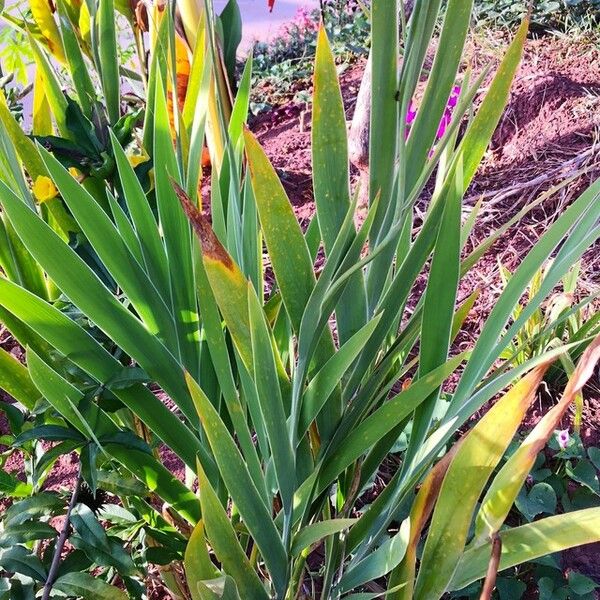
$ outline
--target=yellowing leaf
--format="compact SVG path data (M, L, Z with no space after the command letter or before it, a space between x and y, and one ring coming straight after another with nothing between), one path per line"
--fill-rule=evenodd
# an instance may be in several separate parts
M38 27L51 54L61 63L65 63L65 56L61 38L48 0L30 0L30 6L33 17Z
M465 437L446 473L434 511L418 574L414 598L420 600L441 597L446 590L464 549L475 506L490 476L504 454L535 395L537 389L549 365L545 363L537 367L508 391L479 421Z
M81 37L86 44L86 45L90 46L91 42L91 21L90 14L86 2L82 2L79 17L78 23Z
M590 344L582 356L569 382L561 399L542 419L527 437L519 448L506 463L495 478L482 502L476 521L475 541L472 545L476 546L485 542L500 529L538 454L543 449L553 432L558 426L563 415L573 400L581 391L588 379L592 376L595 365L600 359L600 336L598 336Z
M172 182L173 187L196 233L201 245L205 269L215 298L238 350L248 369L252 369L253 365L248 313L247 308L247 282L239 267L233 260L219 240L206 219L195 205L194 206L185 192L173 179Z
M42 136L53 135L54 131L52 122L50 105L47 98L43 81L39 69L36 69L34 84L34 89L32 113L33 119L33 134Z

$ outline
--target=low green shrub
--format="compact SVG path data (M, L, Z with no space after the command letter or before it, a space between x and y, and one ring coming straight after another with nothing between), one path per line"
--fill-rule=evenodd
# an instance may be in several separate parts
M600 2L596 0L537 0L532 3L532 28L542 30L563 29L576 25L587 29L596 27L600 20ZM489 26L503 26L510 27L519 22L523 15L528 9L529 3L511 0L481 0L475 4L474 15L477 21Z

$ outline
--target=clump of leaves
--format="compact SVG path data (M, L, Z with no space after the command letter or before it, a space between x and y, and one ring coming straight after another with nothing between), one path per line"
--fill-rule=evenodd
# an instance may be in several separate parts
M577 262L562 279L554 294L546 302L535 309L500 356L515 365L522 364L528 360L562 344L570 344L570 350L559 358L559 362L550 368L545 380L552 386L557 387L573 373L575 362L588 345L590 336L596 336L600 331L600 313L596 310L597 294L584 298L577 302L578 291L577 287L582 262ZM513 308L512 319L513 323L519 319L525 304L534 300L552 266L552 262L536 272L529 285L524 299ZM581 426L583 406L583 398L579 395L576 399L575 429L578 433ZM508 269L500 264L500 272L504 288L508 285L513 275Z
M574 23L586 28L593 27L600 20L600 0L543 0L531 3L532 9L532 26L540 30L563 29ZM523 13L527 11L529 4L526 2L510 0L483 0L475 4L474 17L487 25L511 27L518 23Z
M585 448L579 435L568 430L556 430L545 449L538 454L525 484L516 499L515 506L509 518L515 524L521 525L534 522L542 518L565 512L600 506L600 486L598 476L600 469L600 449L594 446ZM506 570L496 581L496 590L493 597L499 600L520 600L527 590L537 590L539 598L547 600L582 600L591 598L593 593L600 585L585 574L571 569L565 569L561 555L557 553L536 559L526 564ZM452 594L453 598L479 598L479 586L473 585ZM522 442L522 438L518 438L511 445L503 462L509 459Z
M319 21L322 20L332 42L332 46L338 61L345 63L368 53L370 34L369 18L366 5L356 0L342 2L338 0L325 0L319 9L310 10L303 8L299 9L295 18L289 23L284 25L274 39L268 42L258 42L253 48L253 86L268 86L270 99L277 101L288 98L296 91L299 83L308 79L312 74L313 62L316 49L316 40ZM255 93L253 99L252 109L255 113L270 107L264 100L263 95L259 96Z
M168 104L175 96L168 66L177 63L170 10L164 11L161 50L152 62L143 143L154 164L154 191L147 194L117 138L110 137L119 180L98 199L50 152L32 144L12 150L14 158L0 173L0 198L7 235L1 258L11 271L0 279L0 306L26 352L26 365L9 365L20 386L5 378L29 411L34 404L24 388L32 389L55 409L45 414L76 433L88 455L91 475L108 461L118 473L133 474L148 493L135 507L153 528L157 514L147 508L157 497L187 543L184 558L189 592L195 600L224 598L292 598L319 584L323 600L371 590L405 600L432 600L482 579L492 588L496 573L548 553L599 539L600 509L584 509L505 529L504 523L534 461L600 359L600 338L588 344L558 403L492 478L532 401L550 363L566 350L561 346L516 366L498 360L506 345L600 233L600 181L593 184L557 218L529 252L498 299L473 349L456 355L451 347L477 295L457 306L459 283L504 230L498 229L465 256L463 250L477 214L462 222L464 197L500 119L525 44L528 22L524 20L461 139L456 135L484 78L462 77L460 98L440 129L460 73L473 2L451 0L447 3L417 3L407 28L400 27L400 2L374 2L371 10L373 83L367 217L356 226L357 199L350 186L346 120L334 56L324 28L318 32L313 85L312 156L316 217L303 232L276 172L257 139L245 128L252 61L247 62L231 113L214 96L220 74L214 21L206 19L195 44L189 85L174 145ZM93 262L86 263L58 233L44 208L33 202L22 165L33 156L40 163L89 242ZM380 470L409 422L412 435L401 452L401 466L369 506L361 505L362 489ZM211 224L200 209L198 186L206 123L220 140L222 153L211 153ZM420 106L407 134L406 123L442 7L445 20ZM551 256L555 258L534 300L506 327L532 276ZM181 482L161 464L157 447L166 444L198 479ZM415 205L434 172L438 185L417 231ZM489 399L502 396L459 443L452 445L457 433ZM90 381L113 394L116 406L105 404L89 392ZM114 86L104 85L114 117L121 113ZM68 298L84 318L73 320L58 297ZM109 347L88 333L91 322L113 343ZM318 278L313 263L321 246L326 256ZM460 379L444 399L444 382L456 373ZM313 559L319 568L318 582L306 571ZM419 302L410 306L411 292L421 289ZM414 378L399 389L409 372ZM117 285L106 286L106 273Z

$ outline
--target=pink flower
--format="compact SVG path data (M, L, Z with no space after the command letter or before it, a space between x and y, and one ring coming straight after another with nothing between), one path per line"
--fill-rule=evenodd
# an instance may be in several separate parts
M557 441L561 449L564 450L567 446L570 440L569 429L564 429L566 430L560 430L556 432Z
M452 114L450 110L446 108L439 124L438 129L436 135L437 140L441 139L444 135L448 126L451 122L451 118Z
M451 94L447 103L447 108L453 109L451 108L453 108L457 105L459 97L460 97L461 87L457 85L453 87Z
M437 129L436 136L436 141L441 139L445 133L452 120L452 113L457 104L461 91L461 87L458 85L454 85L447 102L444 112ZM406 119L406 125L410 127L416 118L417 112L411 101L409 104ZM407 127L406 135L408 138L409 127ZM430 158L433 152L434 151L430 151Z

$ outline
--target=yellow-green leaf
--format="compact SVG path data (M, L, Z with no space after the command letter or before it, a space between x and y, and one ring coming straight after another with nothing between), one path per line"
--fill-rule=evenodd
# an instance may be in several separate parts
M434 511L421 562L415 590L415 599L427 600L441 597L449 584L464 548L474 509L488 479L505 452L534 397L548 365L544 363L532 371L507 392L481 419L467 435L451 463L444 479Z

